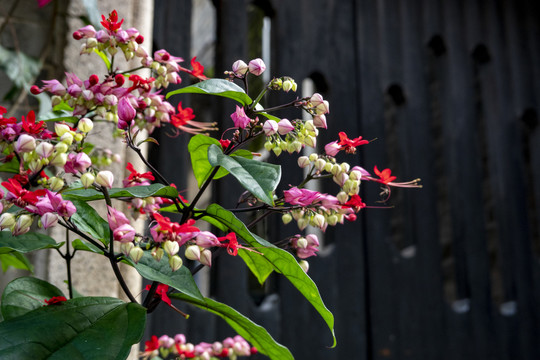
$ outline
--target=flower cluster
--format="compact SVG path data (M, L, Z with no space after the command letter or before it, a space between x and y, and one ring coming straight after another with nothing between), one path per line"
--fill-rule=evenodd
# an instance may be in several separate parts
M178 334L171 338L167 334L160 337L152 336L150 340L145 342L145 350L141 353L140 357L146 359L158 359L165 358L172 356L182 359L208 360L216 358L227 358L232 360L240 356L249 356L257 353L256 347L251 347L245 339L239 335L233 337L229 337L220 342L209 343L203 342L196 344L188 343L184 334Z

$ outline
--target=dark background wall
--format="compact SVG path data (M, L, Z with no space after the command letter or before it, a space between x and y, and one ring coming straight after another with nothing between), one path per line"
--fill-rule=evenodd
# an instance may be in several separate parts
M289 347L297 359L540 359L539 325L540 183L540 160L538 118L540 79L539 7L534 0L502 1L452 1L412 0L406 1L316 0L280 1L214 0L216 20L215 63L209 66L218 76L237 59L249 60L259 54L260 18L264 14L271 19L271 75L290 75L298 82L311 77L317 90L330 100L329 129L318 138L322 145L337 138L338 131L377 140L341 160L370 169L375 165L391 168L401 181L422 177L423 190L394 189L387 209L365 209L356 222L327 230L322 254L311 261L310 275L318 285L323 298L336 318L337 348L326 349L332 342L325 324L287 281L274 276L263 289L256 285L237 257L218 258L212 269L210 295L234 307L269 329L275 339ZM187 59L194 37L190 37L192 1L160 1L155 2L155 49L164 48ZM167 309L152 316L149 334L183 331L194 341L211 341L232 333L214 317L193 310L190 322L167 322L171 315ZM163 137L161 148L153 153L167 176L188 162L184 142L172 142ZM296 233L295 225L283 226L278 218L270 218L265 225L271 241ZM216 121L227 122L233 109L231 103L222 102L205 112ZM230 183L220 182L214 187L217 201L233 204L237 197L230 195ZM380 188L372 184L362 184L363 197L369 205L378 205ZM284 171L284 185L298 180L295 171ZM282 155L278 160L286 168L293 169L294 163ZM181 99L184 104L202 107L194 97ZM269 105L290 98L290 94L268 99ZM175 181L180 188L188 183L181 175ZM282 117L299 116L283 112Z

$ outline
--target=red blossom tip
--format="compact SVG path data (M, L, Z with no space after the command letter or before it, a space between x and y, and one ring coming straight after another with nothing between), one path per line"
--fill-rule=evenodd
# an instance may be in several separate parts
M144 37L142 35L138 35L135 39L136 43L141 44L144 42Z
M116 84L119 86L121 86L123 85L125 81L125 77L121 74L117 74L114 79Z
M79 40L83 38L83 34L81 32L77 31L74 31L72 35L75 40Z
M37 95L41 93L41 91L38 86L34 85L32 87L31 85L30 91L33 95Z
M99 82L99 78L96 74L92 74L94 75L91 75L89 79L90 85L95 85Z

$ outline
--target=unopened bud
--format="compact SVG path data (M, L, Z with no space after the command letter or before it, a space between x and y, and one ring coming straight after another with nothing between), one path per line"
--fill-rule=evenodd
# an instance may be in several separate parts
M166 253L170 256L176 255L179 251L179 245L176 241L172 241L168 240L163 243L162 247L165 252Z
M43 158L47 158L52 155L54 148L54 146L50 143L45 141L41 141L37 146L35 150L38 155Z
M191 245L187 247L185 251L185 257L190 260L199 260L201 256L201 254L199 246L195 245Z
M318 155L317 153L313 153L309 155L309 160L313 162L317 160L318 160Z
M350 165L347 163L341 163L340 167L343 172L349 172L350 168Z
M293 87L293 84L291 80L287 79L288 80L283 81L282 87L285 92L289 92Z
M98 173L95 180L98 184L106 188L112 188L114 180L114 176L111 171L105 170L98 172Z
M308 244L308 241L303 237L302 237L298 239L296 243L298 249L299 248L303 249L307 248Z
M183 262L181 258L177 255L173 255L175 256L170 257L169 262L170 268L171 266L172 271L176 271L177 270L182 266Z
M138 247L134 247L130 250L129 255L134 262L137 264L144 254L144 252L141 248L137 246Z
M271 142L267 141L268 142L265 142L264 146L267 151L272 151L272 150L274 146Z
M300 168L304 168L310 165L310 159L306 156L300 156L298 159L298 165Z
M64 143L69 146L70 145L73 143L74 137L72 133L70 132L65 132L60 138L61 142Z
M4 214L0 215L0 229L3 229L10 228L15 225L16 220L15 216L11 213L2 213Z
M20 231L24 231L26 232L28 228L32 225L33 221L33 217L31 215L23 214L18 217L15 225Z
M309 224L309 220L305 218L299 218L297 222L297 224L300 230L304 230Z
M90 187L94 183L95 179L94 175L92 173L88 172L84 174L83 174L80 179L84 188L86 188Z
M338 221L338 218L334 213L326 218L327 223L332 226L334 226L336 225Z
M303 269L305 273L307 273L309 269L309 264L306 260L302 260L298 262L299 266Z
M56 153L58 154L54 155L50 162L50 165L62 167L66 164L67 160L67 154L65 153Z
M285 224L287 224L291 222L292 220L292 215L289 213L287 213L282 215L282 222Z
M35 138L27 134L23 134L19 136L15 145L15 148L18 153L25 153L33 151L36 147L36 143Z
M327 163L324 159L320 158L318 158L315 162L315 167L317 170L322 171Z
M163 257L165 252L164 251L162 248L155 248L152 252L151 254L154 259L159 262Z
M207 249L204 249L201 253L200 259L199 260L203 265L208 266L210 267L212 263L212 254L211 250Z
M55 123L54 127L55 133L56 133L58 137L60 137L65 134L65 133L70 131L70 127L68 125L60 123Z
M93 128L93 121L88 118L83 118L79 121L78 126L78 130L79 130L84 133L86 133L90 132Z
M321 214L317 214L313 217L312 221L314 226L315 226L322 229L324 226L326 222L326 221L325 217Z
M49 179L49 189L54 192L57 192L61 190L64 186L64 182L61 178L55 177L53 177Z
M129 256L130 253L134 246L133 242L124 242L120 243L120 250L125 256Z
M346 203L347 202L349 198L348 194L342 191L338 193L336 197L337 197L338 201L342 204Z

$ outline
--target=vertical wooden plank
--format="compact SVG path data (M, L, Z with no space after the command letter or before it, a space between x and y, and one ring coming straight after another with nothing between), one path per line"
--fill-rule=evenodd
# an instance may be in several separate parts
M448 187L452 226L451 232L456 268L457 296L460 311L451 315L454 344L450 344L456 352L455 357L464 359L487 358L495 351L489 346L492 342L491 327L491 303L489 277L489 268L484 231L483 206L481 183L481 154L477 146L478 133L472 64L467 52L463 20L465 13L469 10L465 2L444 2L444 28L443 37L447 44L448 51L441 68L443 78L442 83L444 148L445 167L447 172L440 176L446 176Z
M486 15L485 26L487 45L491 55L491 61L483 66L479 74L482 94L487 132L487 143L489 154L488 165L493 197L496 204L505 204L505 206L496 206L494 210L501 247L504 257L504 271L510 272L513 292L506 300L508 306L516 306L519 336L514 358L521 359L538 357L537 339L539 334L537 319L538 313L533 294L534 289L530 237L530 232L525 201L521 200L526 198L523 160L521 156L522 147L518 129L517 117L514 112L515 100L511 88L507 45L504 39L505 26L502 20L503 12L508 11L507 7L512 5L500 2L495 4L482 2L482 8Z

